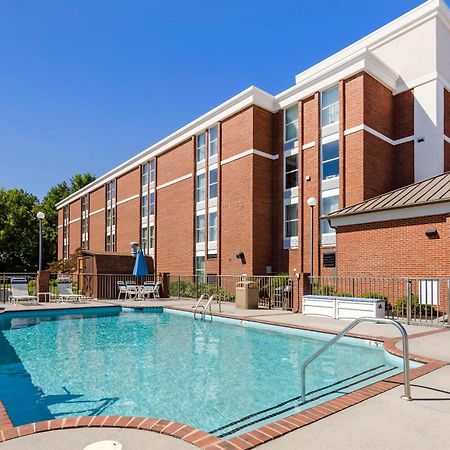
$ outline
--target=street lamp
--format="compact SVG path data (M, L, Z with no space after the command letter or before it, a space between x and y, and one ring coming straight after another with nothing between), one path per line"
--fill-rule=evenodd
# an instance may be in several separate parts
M314 268L314 208L317 204L317 199L313 197L309 197L307 201L308 206L311 208L311 217L310 221L311 225L310 232L310 264L311 282L313 282L312 278L314 273L313 266Z
M39 211L36 215L39 223L39 259L38 270L41 271L42 269L42 221L45 217L45 215L43 212Z

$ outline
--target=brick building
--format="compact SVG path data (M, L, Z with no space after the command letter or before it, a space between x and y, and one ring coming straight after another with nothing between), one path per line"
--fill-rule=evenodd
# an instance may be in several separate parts
M152 256L157 271L184 274L264 274L269 272L310 273L310 209L306 200L313 196L319 203L314 209L314 266L316 274L335 274L336 267L324 267L323 256L334 254L337 234L321 216L450 170L450 11L441 0L427 2L323 61L297 75L293 86L274 96L254 87L250 87L102 176L92 183L59 203L58 257L66 257L80 246L93 252L130 253L130 242L136 241Z

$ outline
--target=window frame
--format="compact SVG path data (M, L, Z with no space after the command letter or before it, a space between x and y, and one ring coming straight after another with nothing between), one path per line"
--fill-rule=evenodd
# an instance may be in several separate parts
M297 141L298 139L298 103L295 104L290 106L284 109L284 119L283 132L284 144ZM295 122L296 124L296 134L295 138L293 138L287 139L287 133L288 125L294 124ZM294 110L295 108L297 112L297 116L296 119L288 123L287 120L288 111L290 110Z

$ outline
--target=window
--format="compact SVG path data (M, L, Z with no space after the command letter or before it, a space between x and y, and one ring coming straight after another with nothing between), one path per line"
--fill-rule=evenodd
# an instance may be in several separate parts
M63 208L63 259L67 259L69 256L69 222L69 210L67 206Z
M339 176L339 141L337 140L322 145L322 180L333 178Z
M196 139L196 160L197 162L204 161L205 159L205 153L206 135L207 134L203 133L199 135L198 135Z
M150 192L150 203L149 205L150 215L154 215L155 211L155 194L152 190L152 192Z
M335 195L331 196L322 198L321 213L322 215L326 215L337 210L339 207L339 195ZM335 233L334 229L330 227L328 220L321 220L321 233L324 234L331 233Z
M106 238L106 251L111 251L111 235L107 235Z
M142 165L142 171L141 182L142 186L147 186L148 182L148 165L147 163Z
M196 201L197 203L206 201L205 200L206 194L206 178L205 174L201 174L196 176Z
M201 243L205 242L205 216L206 215L203 214L196 216L196 243Z
M155 160L151 160L149 163L149 167L150 183L153 183L155 180Z
M155 247L155 227L152 225L149 230L150 230L149 235L149 247L150 249L154 249Z
M106 234L105 247L106 251L115 251L115 236L116 214L116 181L114 180L106 184L106 197L107 201L106 208Z
M148 197L146 194L141 197L141 218L143 218L147 217L148 213Z
M298 154L285 157L285 189L290 189L298 186Z
M218 127L214 127L209 130L209 156L211 157L217 155L218 149Z
M285 205L285 238L295 237L299 236L298 235L298 204Z
M198 278L198 281L202 282L203 279L204 281L205 273L205 256L196 256L195 261L195 274Z
M338 86L336 86L322 93L321 123L322 127L328 125L332 124L339 121L339 93Z
M213 169L209 171L209 199L217 198L218 184L218 171L217 169Z
M298 106L297 105L285 110L285 142L289 142L289 141L297 139L298 131Z
M89 194L81 196L81 245L82 249L88 249L88 243L89 221Z
M210 212L208 216L208 240L209 242L213 242L217 241L217 212Z
M148 228L146 227L142 227L141 232L141 249L145 252L143 253L147 253L148 245Z

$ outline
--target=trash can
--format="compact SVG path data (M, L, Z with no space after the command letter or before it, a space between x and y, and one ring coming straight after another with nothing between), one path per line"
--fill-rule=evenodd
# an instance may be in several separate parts
M236 283L236 296L235 298L236 308L241 309L258 309L259 289L257 283L250 281L241 281Z

